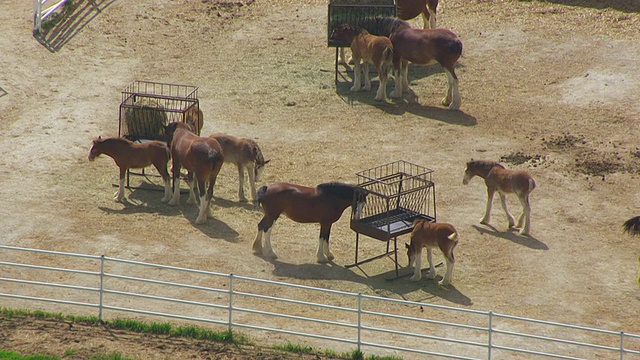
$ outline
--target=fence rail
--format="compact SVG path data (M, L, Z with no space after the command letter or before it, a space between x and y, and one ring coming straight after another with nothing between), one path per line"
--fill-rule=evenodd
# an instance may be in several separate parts
M46 18L50 16L59 8L64 5L67 0L58 0L51 5L47 7L47 3L51 2L51 0L34 0L34 21L33 34L40 34L42 31L42 25Z
M71 312L84 308L98 309L99 320L128 313L145 318L171 318L189 322L199 322L234 330L254 331L258 334L277 333L282 337L307 338L322 342L322 346L355 347L359 350L407 358L436 357L459 359L501 359L514 357L525 358L529 356L565 359L615 358L624 359L640 359L640 335L520 317L497 313L380 297L249 277L99 256L0 245L0 259L5 258L13 261L0 261L0 299L31 300L35 307L40 303L55 303Z

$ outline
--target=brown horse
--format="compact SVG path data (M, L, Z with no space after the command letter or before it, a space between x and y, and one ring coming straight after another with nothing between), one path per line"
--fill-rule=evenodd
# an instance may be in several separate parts
M221 133L214 133L209 136L218 141L222 148L224 156L224 163L232 163L237 166L239 178L239 186L238 195L241 202L247 202L244 192L244 170L246 169L249 178L249 182L251 189L252 200L257 203L257 197L255 184L260 178L265 166L270 160L265 160L261 150L255 140L247 138L241 138Z
M162 177L164 182L165 189L162 201L165 202L169 200L171 196L171 191L167 166L170 156L169 148L162 142L158 141L150 141L142 143L135 143L127 139L118 137L108 138L103 139L99 137L95 139L89 153L88 159L92 161L101 154L105 154L113 159L120 170L119 177L119 188L115 195L114 200L120 202L124 197L124 184L127 171L131 168L142 168L153 165Z
M397 10L397 17L402 20L410 20L422 14L423 22L423 29L432 29L436 28L436 13L438 4L438 0L396 0ZM340 48L339 54L338 63L346 65L347 63L352 65L352 59L346 60L344 48ZM389 36L388 34L374 33L376 35Z
M367 91L371 90L371 84L369 76L369 63L373 64L376 68L380 81L375 100L380 101L387 101L386 85L389 72L392 68L393 52L393 46L388 37L371 35L364 29L360 27L347 24L343 24L334 29L331 35L331 39L347 41L350 45L355 66L354 75L354 84L350 90L355 92L363 89ZM360 63L361 59L364 64L364 88L361 88L362 67Z
M402 20L410 20L422 14L423 22L423 29L432 29L436 27L436 12L438 4L438 0L396 0L397 8L397 17Z
M277 258L272 248L270 240L270 236L273 224L283 212L291 220L301 223L319 223L321 227L317 255L317 262L324 263L333 260L334 256L329 249L329 240L332 224L338 220L347 207L352 206L355 218L359 218L366 201L366 195L364 191L353 185L335 182L321 184L316 187L309 187L281 182L261 187L258 191L258 203L262 206L264 215L258 225L258 231L253 244L253 251L257 254L270 258ZM263 232L265 239L263 247L262 237Z
M418 281L422 278L421 265L422 248L426 248L430 270L427 276L430 280L436 278L436 271L432 256L432 249L438 248L444 256L446 261L446 271L444 277L439 283L441 285L447 285L450 283L455 263L455 259L453 251L457 244L459 235L456 230L451 224L443 223L431 222L425 219L416 218L413 224L414 228L411 234L411 240L410 244L406 244L409 266L414 266L414 275L409 279L413 281Z
M496 191L498 191L501 201L502 206L507 216L509 224L509 228L513 228L515 223L515 219L507 209L506 194L515 193L518 197L523 207L523 212L520 217L516 226L521 229L519 233L522 235L528 235L530 226L530 211L529 194L535 189L536 183L533 177L527 171L506 169L503 165L493 161L479 160L472 160L467 162L463 180L463 184L467 185L472 177L479 176L483 178L487 187L488 197L485 215L480 221L481 224L489 224L493 198Z
M165 135L171 151L172 160L172 172L174 184L173 196L169 202L170 205L178 205L180 200L180 171L183 166L187 171L187 178L189 183L190 195L186 203L196 203L194 188L197 182L199 198L199 214L195 222L197 224L205 223L208 217L212 216L210 212L210 205L217 176L224 162L224 158L221 146L215 139L208 137L201 137L190 131L189 126L183 122L172 122L165 127ZM207 181L209 185L205 197L205 190Z

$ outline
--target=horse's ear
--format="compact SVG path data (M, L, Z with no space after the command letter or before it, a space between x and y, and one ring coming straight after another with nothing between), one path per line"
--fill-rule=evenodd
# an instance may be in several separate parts
M266 164L270 162L270 159L266 159L268 160L265 160L263 164Z
M405 243L405 246L408 250L410 247L411 246L407 243Z
M102 139L101 136L98 136L98 140L101 140Z

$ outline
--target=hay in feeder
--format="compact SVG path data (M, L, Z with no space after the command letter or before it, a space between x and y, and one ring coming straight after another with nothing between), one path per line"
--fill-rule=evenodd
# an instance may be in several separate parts
M168 123L168 118L163 106L157 100L143 97L141 97L134 102L133 107L127 108L125 110L126 137L135 140L141 139L160 140L164 140L164 131L163 127Z

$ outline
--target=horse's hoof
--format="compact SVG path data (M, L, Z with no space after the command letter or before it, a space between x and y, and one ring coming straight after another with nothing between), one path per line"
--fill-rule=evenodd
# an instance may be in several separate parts
M519 235L525 236L529 236L529 232L530 231L526 230L523 229L519 231Z
M178 204L178 201L177 201L173 199L171 199L168 203L168 205L175 206L179 205Z
M415 277L417 276L413 276L409 279L411 280L409 281L416 282L421 280L421 276Z
M358 92L360 89L354 86L350 88L350 91L353 92Z
M205 219L199 218L196 219L195 224L201 225L202 224L206 223L207 219L206 214L204 218Z
M365 91L370 91L371 90L371 86L366 86L362 89Z
M489 221L484 219L482 219L478 222L481 224L485 225L489 225Z
M440 281L437 283L441 286L448 286L450 283L448 281L444 281L444 279Z
M433 273L429 272L429 273L425 275L427 279L434 279L436 278L436 274L435 272Z
M171 200L169 199L171 198L163 198L162 197L161 202L165 203Z
M239 202L244 203L248 202L248 199L246 198L239 198Z
M265 254L265 258L273 260L277 259L278 256L273 252L270 253L266 255Z
M188 199L186 202L186 203L191 205L196 204L197 204L196 200L194 199Z

